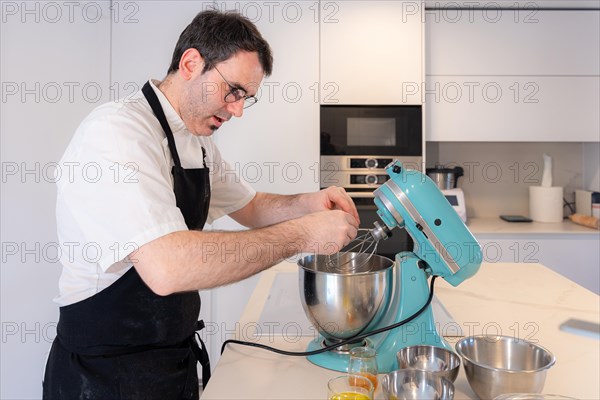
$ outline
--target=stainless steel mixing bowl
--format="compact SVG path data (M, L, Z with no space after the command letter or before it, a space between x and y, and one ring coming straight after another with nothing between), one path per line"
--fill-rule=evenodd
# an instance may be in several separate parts
M451 351L440 347L427 345L417 345L403 348L397 352L398 369L417 369L433 373L454 382L458 374L460 367L460 357Z
M509 393L540 393L544 386L547 370L555 364L555 358L549 351L538 345L524 340L505 336L471 336L460 340L455 346L458 353L462 358L465 372L469 383L474 392L482 399L492 399L502 394Z
M411 369L404 369L390 372L380 379L382 390L385 399L424 400L452 400L454 397L454 386L451 381L438 375L426 371Z
M363 332L368 325L379 320L383 314L391 297L393 288L393 261L382 256L359 253L346 253L341 255L340 264L350 261L343 269L331 268L328 256L318 255L307 256L297 261L300 268L300 295L302 305L307 316L315 328L325 339L327 345L334 344L342 340L351 338Z

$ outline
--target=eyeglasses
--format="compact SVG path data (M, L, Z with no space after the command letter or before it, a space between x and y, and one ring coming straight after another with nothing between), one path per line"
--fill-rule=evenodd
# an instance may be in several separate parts
M246 95L246 91L242 88L236 87L229 83L227 80L217 68L213 63L213 68L216 70L223 80L229 87L230 91L225 95L224 100L227 103L234 103L244 99L244 109L249 107L253 105L258 101L258 97Z

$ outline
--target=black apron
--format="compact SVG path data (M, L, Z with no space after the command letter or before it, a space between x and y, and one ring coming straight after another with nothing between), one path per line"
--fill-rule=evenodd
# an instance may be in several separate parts
M76 399L138 399L142 400L199 399L199 391L196 363L202 364L203 386L210 377L210 366L205 346L197 332L204 327L203 321L197 321L200 309L200 298L197 291L160 296L151 291L141 279L135 268L131 267L126 273L110 286L91 297L61 308L57 331L48 359L43 384L43 399ZM177 205L181 210L188 228L201 230L206 222L210 199L209 171L205 161L203 169L182 169L173 136L159 101L150 84L146 83L142 91L165 132L174 164L172 171Z

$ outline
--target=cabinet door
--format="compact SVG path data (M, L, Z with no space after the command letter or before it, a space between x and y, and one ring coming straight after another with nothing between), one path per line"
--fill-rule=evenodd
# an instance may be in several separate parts
M493 235L481 234L476 236L482 248L483 257L485 262L533 263L540 263L582 286L596 293L600 293L600 273L598 267L600 263L600 241L598 236L570 234L560 235L514 235L510 238L506 235Z
M490 9L494 11L475 10L458 12L434 11L426 13L426 84L422 91L427 109L427 140L438 141L599 141L600 122L597 111L600 107L600 12L592 10L574 11L521 9L515 10Z
M421 98L417 91L423 81L422 62L422 42L421 3L404 1L358 1L337 2L329 1L321 1L321 13L320 17L321 35L320 59L321 73L321 104L421 104Z

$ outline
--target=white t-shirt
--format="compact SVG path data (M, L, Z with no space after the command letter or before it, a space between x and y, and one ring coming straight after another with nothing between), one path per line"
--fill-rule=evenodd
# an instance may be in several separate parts
M56 212L58 237L61 248L62 273L59 282L59 296L54 300L61 306L71 304L92 296L112 284L133 265L127 258L130 253L148 242L175 231L188 230L180 210L176 205L171 170L173 162L165 134L141 91L132 98L99 106L81 123L60 162L61 176L56 177L58 189ZM206 163L211 172L211 199L207 223L239 209L250 203L256 192L235 173L233 168L221 158L221 154L210 137L192 135L165 96L156 87L153 81L152 87L159 99L174 136L182 168L203 168L202 147L206 150Z

